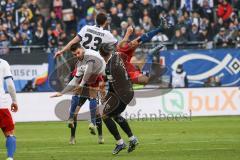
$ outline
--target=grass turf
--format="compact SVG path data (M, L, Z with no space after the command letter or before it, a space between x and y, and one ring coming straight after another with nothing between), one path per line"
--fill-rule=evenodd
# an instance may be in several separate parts
M111 155L111 151L115 147L113 138L104 126L104 132L105 144L101 145L97 144L97 136L90 135L87 127L89 123L81 121L78 125L77 136L77 144L73 146L68 144L70 132L65 122L53 122L19 123L16 124L17 147L17 152L15 156L15 160L94 160L98 159L111 160L204 160L236 160L240 159L240 116L229 116L227 117L193 117L192 120L176 121L131 121L130 124L133 130L134 134L138 137L140 144L136 150L129 154L124 150L115 156ZM3 135L0 138L0 160L5 159L5 141ZM126 142L128 138L121 132Z

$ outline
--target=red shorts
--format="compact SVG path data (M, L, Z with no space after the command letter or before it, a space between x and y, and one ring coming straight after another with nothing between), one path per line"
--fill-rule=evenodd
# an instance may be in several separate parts
M0 127L4 133L5 132L6 132L14 130L14 125L11 114L8 109L0 109Z
M103 76L101 75L99 75L95 78L94 79L92 82L94 83L89 83L88 82L88 86L93 87L98 87L100 82L104 81ZM91 82L91 80L89 81Z
M126 65L125 63L126 69L130 78L132 81L133 82L137 82L139 76L143 75L142 74L139 70L135 69L137 68L135 67L130 63L126 63Z

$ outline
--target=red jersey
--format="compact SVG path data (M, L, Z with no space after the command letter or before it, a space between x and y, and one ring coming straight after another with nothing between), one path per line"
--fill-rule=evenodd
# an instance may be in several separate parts
M136 48L131 47L129 44L130 43L126 43L125 45L121 47L117 46L117 51L120 55L123 61L129 76L131 78L132 82L137 83L138 80L137 80L140 75L142 75L140 71L136 69L136 67L132 64L130 63L132 56L133 56L136 49Z

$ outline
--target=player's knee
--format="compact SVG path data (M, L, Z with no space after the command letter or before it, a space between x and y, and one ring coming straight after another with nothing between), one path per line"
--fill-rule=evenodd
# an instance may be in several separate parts
M116 122L120 123L126 120L125 119L125 118L120 115L117 115L113 117Z
M5 131L4 133L5 137L14 136L14 130L10 130L12 131Z

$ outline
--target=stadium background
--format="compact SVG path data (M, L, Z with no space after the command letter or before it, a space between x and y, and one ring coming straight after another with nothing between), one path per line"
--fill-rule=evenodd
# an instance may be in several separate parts
M143 63L153 63L147 61L148 50L162 41L166 46L163 51L156 55L153 60L167 66L168 72L162 77L164 81L169 81L175 63L182 58L184 62L183 66L189 76L191 82L188 88L174 89L167 89L166 94L155 95L148 89L143 90L145 94L149 94L151 98L137 97L135 107L130 106L124 114L131 122L142 143L138 151L129 156L125 154L117 159L204 159L239 159L240 135L239 121L240 109L240 95L239 91L240 79L240 0L144 0L88 0L54 0L50 2L46 0L6 0L1 0L0 23L0 57L10 62L15 84L17 89L20 109L19 113L13 115L17 122L48 121L54 121L65 120L63 115L67 114L70 96L66 96L61 99L50 100L49 96L55 90L51 87L55 84L62 87L66 84L68 74L72 67L72 62L65 63L70 57L66 55L60 59L53 59L54 52L63 46L86 24L94 25L94 16L102 9L107 11L111 20L111 31L118 40L122 38L128 25L132 25L136 28L132 39L160 25L159 17L164 16L175 26L169 31L153 38L152 42L141 46L133 58L133 62L141 68ZM82 122L79 132L78 144L74 149L66 145L68 141L68 135L65 123L61 122L36 122L34 123L17 123L17 135L20 142L17 154L17 159L64 159L93 159L97 156L112 159L108 154L112 146L110 146L111 138L105 129L106 138L109 142L103 147L94 145L95 139L86 134L87 123ZM229 115L224 117L215 117L194 118L190 116L215 116L218 115ZM218 77L221 83L207 81L211 77ZM0 148L0 159L5 152L2 144ZM87 113L87 103L80 114ZM93 147L93 151L84 148L84 146ZM51 75L53 81L48 81Z

